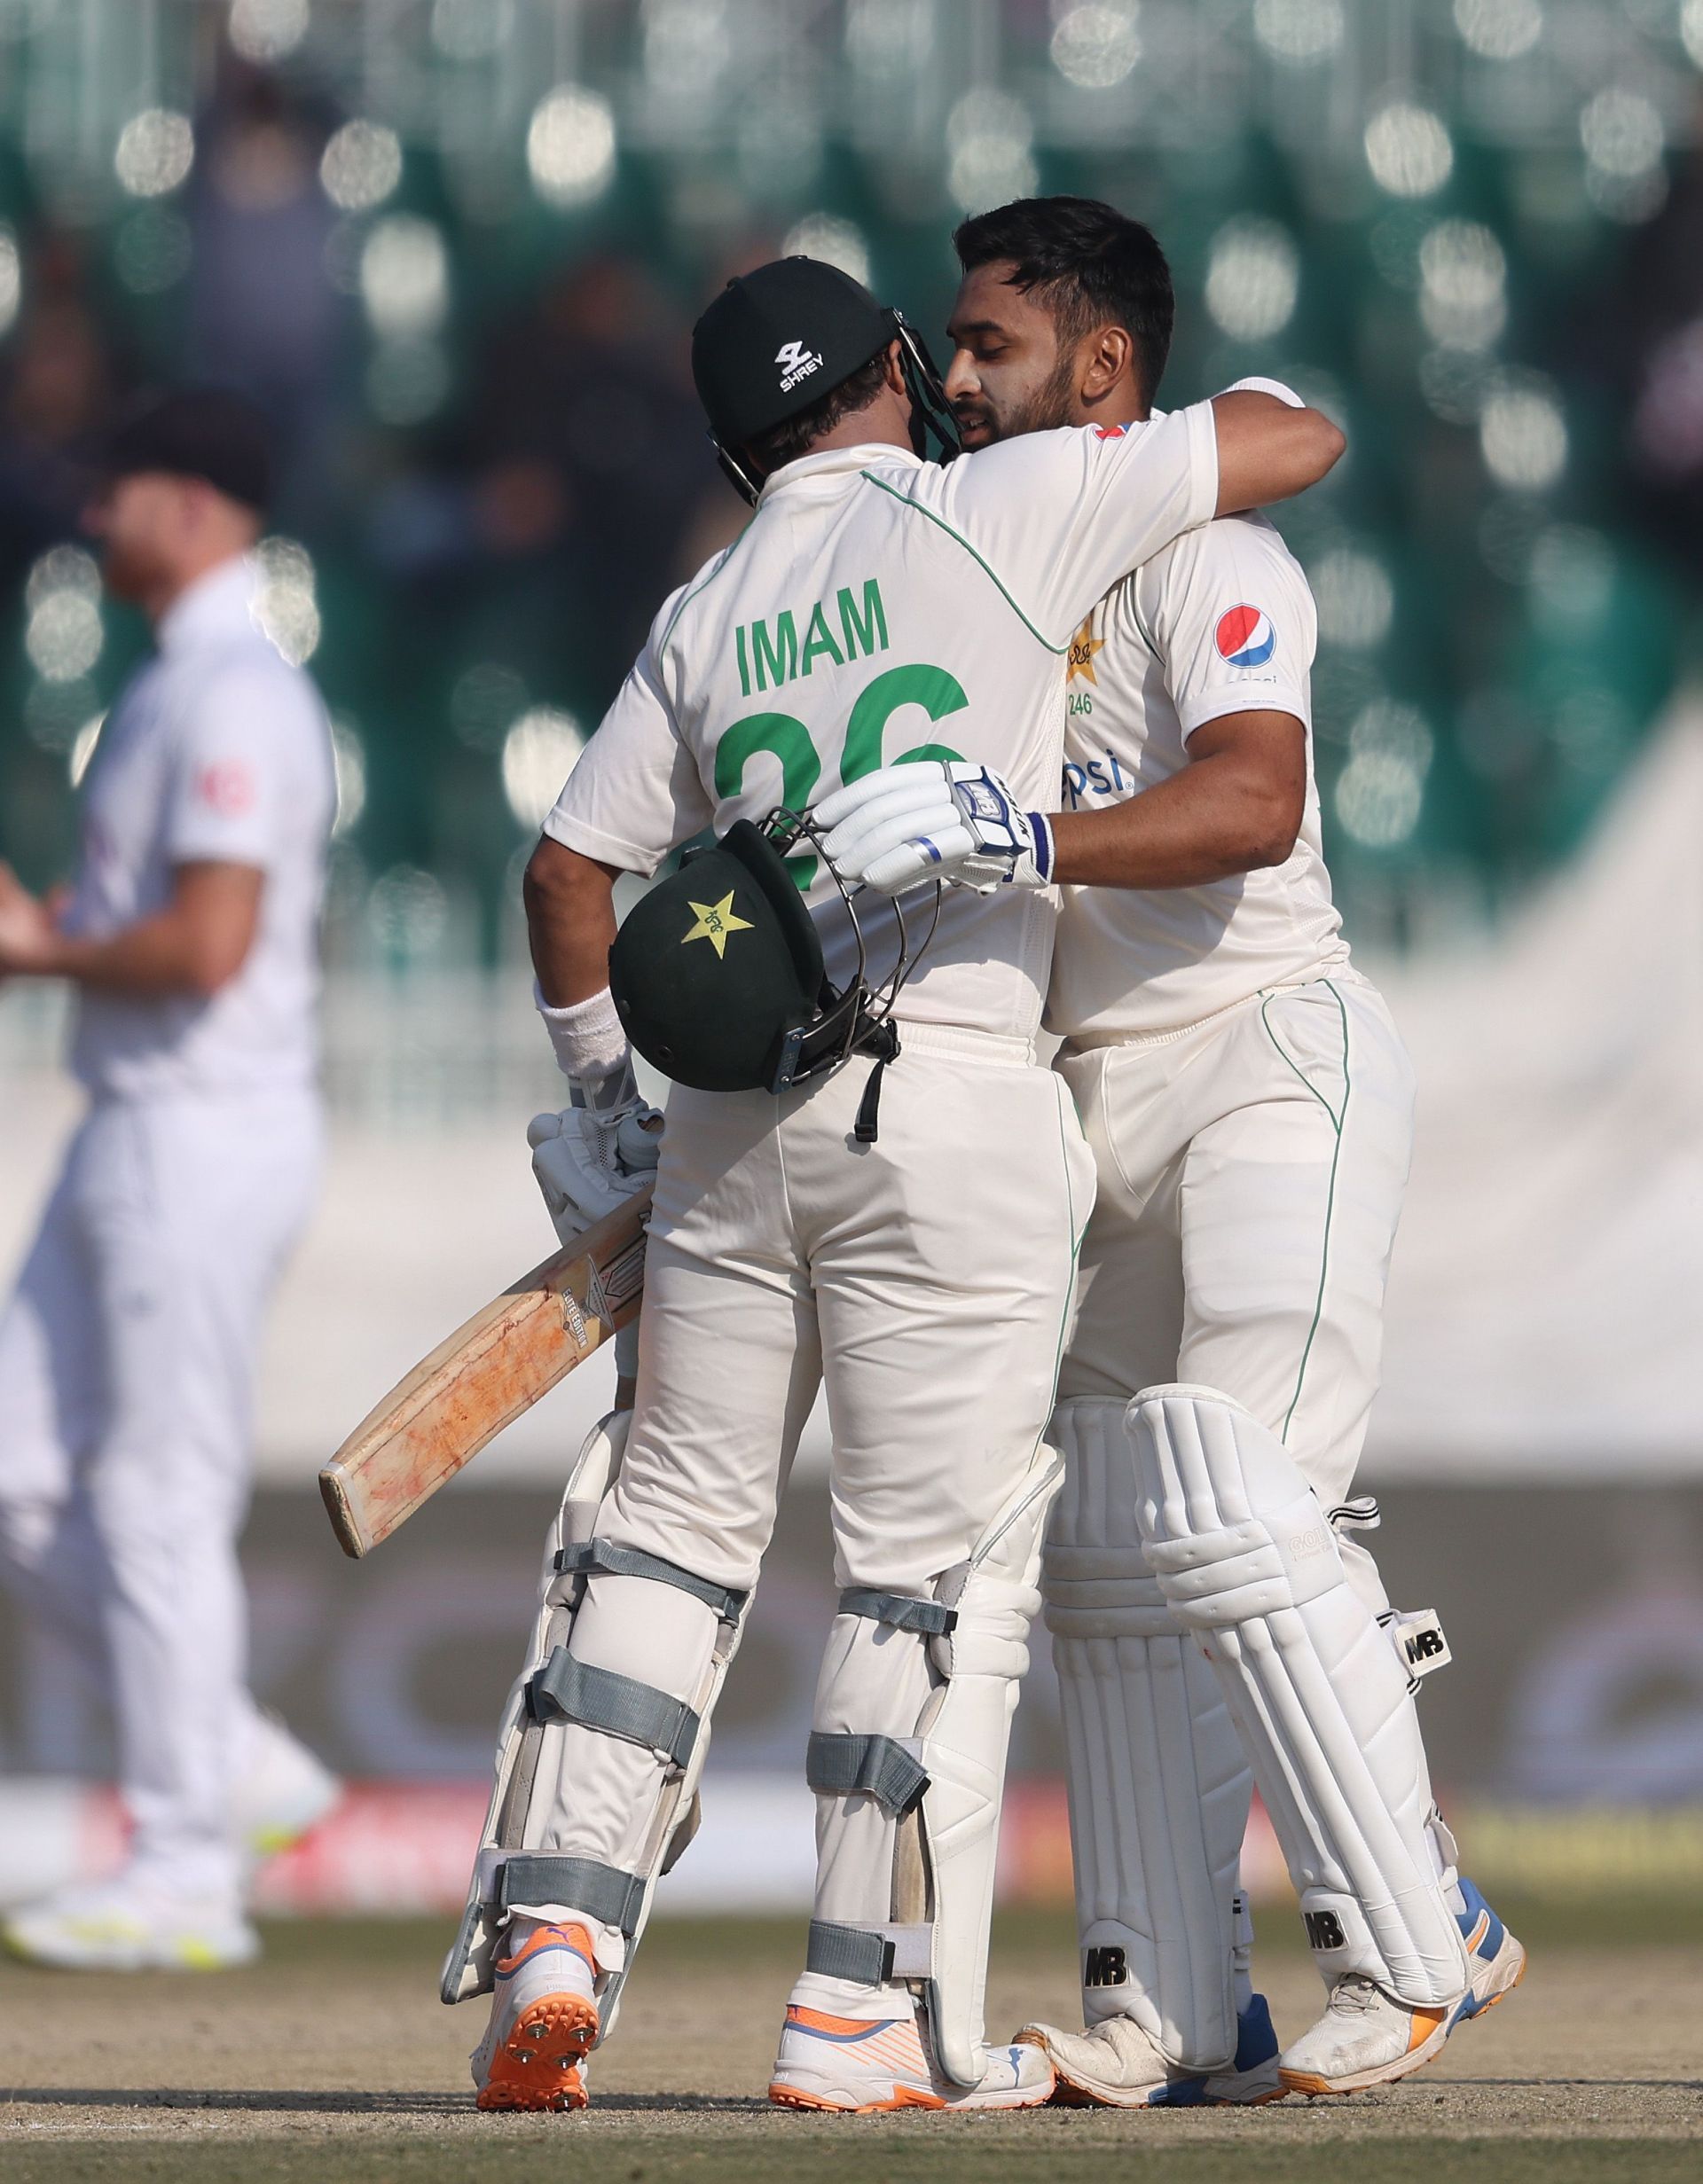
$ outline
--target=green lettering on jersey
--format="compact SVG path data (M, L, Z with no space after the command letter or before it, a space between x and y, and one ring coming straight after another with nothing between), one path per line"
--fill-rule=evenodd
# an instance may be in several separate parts
M866 656L888 648L889 638L883 601L876 579L867 580L863 588L863 613L860 617L851 589L842 587L836 595L846 659L856 659L860 646Z
M838 666L889 648L888 626L878 582L871 577L861 585L861 607L852 588L840 588L836 599L840 634L836 641L824 601L816 602L808 612L806 635L801 658L796 621L805 618L803 609L781 611L772 624L760 618L734 626L735 654L742 695L752 695L754 674L756 691L777 689L802 675L808 677L820 660Z
M721 737L715 755L714 785L718 799L729 802L740 794L747 765L758 753L767 751L781 760L783 804L791 810L802 811L807 805L821 771L820 757L803 721L781 713L763 713L744 717L732 724ZM801 891L807 889L816 874L817 858L806 852L786 859Z
M883 764L925 761L958 762L963 755L947 745L927 741L887 757L883 746L889 723L906 706L919 705L931 721L938 721L969 705L963 687L948 670L918 662L878 672L852 705L841 755L840 779L849 784ZM748 764L761 753L770 753L781 762L781 802L787 809L801 812L810 803L822 772L822 757L804 722L781 712L764 712L742 717L727 727L716 748L713 780L717 799L727 803L741 795ZM799 852L785 860L801 890L807 890L817 874L819 860L812 852ZM806 664L814 650L827 653L844 664L831 641L817 644L817 622L828 637L820 606L812 615L805 648ZM765 671L765 624L753 622L759 684ZM879 625L883 646L887 638L877 592L870 611L869 632ZM795 627L790 614L778 622L789 634Z
M853 708L848 725L842 764L842 780L848 784L883 764L930 760L957 763L962 755L943 744L923 743L890 758L883 756L883 743L888 722L901 707L919 704L935 723L966 707L969 700L959 681L947 671L936 666L919 664L896 667L876 676L860 695Z
M826 655L836 666L844 665L844 658L828 630L824 615L822 604L819 602L813 606L802 660L802 674L807 677L812 672L813 660L820 654Z
M798 674L798 647L793 615L790 611L782 611L775 621L773 639L771 643L768 623L760 618L752 622L751 631L757 692L772 686L778 688Z

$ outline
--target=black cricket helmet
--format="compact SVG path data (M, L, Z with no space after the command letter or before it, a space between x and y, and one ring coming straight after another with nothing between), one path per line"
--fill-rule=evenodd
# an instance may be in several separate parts
M826 975L820 938L783 854L801 839L817 839L812 822L782 810L758 826L742 818L714 843L686 857L677 873L655 884L627 916L609 952L610 987L618 1014L633 1048L673 1081L701 1090L779 1092L838 1068L858 1052L891 1061L898 1048L896 1027L888 1021L899 990L934 928L912 953L900 913L899 959L879 994L866 984L863 934L851 895L841 882L841 895L858 943L858 969L844 989L835 989Z
M961 440L942 382L923 343L898 310L880 304L867 288L835 266L801 255L772 262L729 282L693 328L692 362L695 380L721 466L739 491L754 505L763 483L742 452L749 442L812 406L898 339L913 409L913 443L917 455L925 455L930 436L939 445L939 460L949 461L961 450Z

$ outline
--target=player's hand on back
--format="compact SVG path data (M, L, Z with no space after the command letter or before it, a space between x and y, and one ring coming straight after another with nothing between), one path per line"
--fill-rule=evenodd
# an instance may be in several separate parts
M537 1115L527 1128L533 1170L561 1242L569 1244L653 1178L659 1157L663 1116L633 1092L631 1096L603 1110L571 1106L559 1113Z
M828 831L821 846L841 880L892 896L929 881L946 881L987 895L1006 885L1032 888L1048 886L1052 863L1051 830L1043 813L1023 811L1008 783L990 768L961 762L914 761L878 770L828 795L814 807L814 818Z

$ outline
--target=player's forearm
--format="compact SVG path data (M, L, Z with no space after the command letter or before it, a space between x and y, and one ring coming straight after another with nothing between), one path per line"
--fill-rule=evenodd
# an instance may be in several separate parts
M608 953L617 931L612 894L616 868L598 863L546 836L542 838L525 871L523 895L532 959L540 993L551 1008L568 1007L590 999L608 986Z
M38 975L65 977L95 990L145 998L186 995L206 998L217 991L240 966L229 961L228 952L213 944L197 922L173 905L101 939L59 935L34 968Z
M1293 847L1299 818L1291 799L1246 778L1227 757L1205 757L1162 782L1104 810L1060 813L1052 818L1056 882L1136 889L1161 889L1199 886L1284 862Z
M1347 443L1341 431L1319 411L1291 406L1272 394L1240 389L1213 398L1219 465L1218 515L1236 513L1292 497L1320 481L1337 463Z

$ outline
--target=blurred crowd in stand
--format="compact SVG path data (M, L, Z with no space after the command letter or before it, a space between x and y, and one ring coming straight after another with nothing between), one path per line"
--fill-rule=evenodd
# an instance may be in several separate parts
M1 8L0 300L0 853L43 884L70 855L73 785L142 632L98 596L76 531L90 446L137 388L187 375L241 385L278 420L285 484L268 570L281 643L313 662L335 715L342 801L331 944L339 960L467 967L514 949L516 860L669 590L736 531L744 512L714 469L686 368L690 318L726 274L786 247L832 256L902 302L938 345L952 286L948 230L966 206L1033 188L1097 191L1150 217L1174 255L1181 314L1167 396L1186 400L1248 370L1277 372L1341 416L1353 450L1338 479L1284 519L1321 603L1316 708L1326 823L1351 924L1396 946L1480 924L1580 840L1683 673L1703 548L1703 105L1672 25L1662 33L1689 104L1573 82L1545 142L1495 133L1492 103L1567 27L1515 0L1440 0L1428 12L1463 49L1460 105L1343 84L1361 19L1328 0L1259 0L1247 50L1283 96L1206 139L1159 113L1072 138L1070 100L1121 97L1191 24L1169 0L1144 8L1139 67L1117 8L1001 8L1006 88L937 86L942 114L896 152L857 133L900 124L895 104L798 140L773 105L742 118L728 64L750 4L539 9L536 18L459 0L412 10L436 71L394 128L349 57L368 10L286 0L153 10L194 92L134 112L103 92L114 144L73 188L30 137L25 22L43 53L58 0ZM676 144L616 67L509 91L500 145L430 86L480 83L548 15L623 35L663 90L688 64L717 89L719 137ZM896 83L876 38L963 30L949 10L854 0L820 13L820 66ZM1345 143L1324 160L1303 91ZM650 139L617 128L623 85Z

